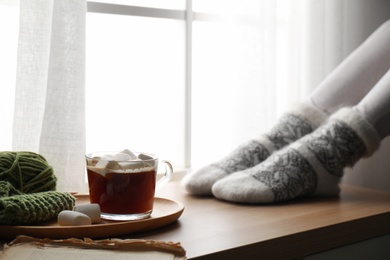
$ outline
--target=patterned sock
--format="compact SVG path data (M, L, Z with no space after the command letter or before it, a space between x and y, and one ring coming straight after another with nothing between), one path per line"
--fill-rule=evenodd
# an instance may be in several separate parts
M280 149L311 132L321 124L325 120L327 116L313 106L308 104L300 104L292 109L289 113L284 114L270 131L257 139L250 140L237 148L227 156L217 162L213 163L186 175L182 182L187 191L193 194L200 195L211 195L211 188L214 183L234 172L243 170L254 166L265 160L273 152Z
M327 196L340 194L339 182L343 174L343 168L352 166L362 157L368 157L379 147L380 139L376 131L368 121L358 112L354 109L344 108L332 116L328 122L315 131L289 146L275 153L262 163L252 168L232 174L215 183L212 188L213 195L218 198L229 201L244 203L270 203L289 200L304 196Z

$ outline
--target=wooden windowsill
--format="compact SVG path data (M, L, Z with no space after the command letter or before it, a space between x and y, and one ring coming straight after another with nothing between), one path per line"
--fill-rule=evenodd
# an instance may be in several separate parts
M342 192L339 197L302 199L286 203L270 205L243 205L230 203L218 200L212 197L198 197L189 195L180 184L179 180L174 180L164 186L156 195L162 197L179 201L185 205L185 209L178 221L166 227L154 231L121 237L122 238L143 238L167 241L180 242L187 252L188 259L256 259L297 259L323 251L385 235L390 234L390 193L386 192L345 185L342 186Z
M168 184L156 195L181 201L186 207L178 222L168 227L145 234L141 234L136 237L167 240L181 242L183 247L187 250L187 258L192 259L254 259L259 256L263 259L294 259L387 234L390 234L390 193L346 185L342 186L342 192L340 197L303 199L281 204L271 205L241 205L220 201L211 197L195 197L186 193L177 181Z

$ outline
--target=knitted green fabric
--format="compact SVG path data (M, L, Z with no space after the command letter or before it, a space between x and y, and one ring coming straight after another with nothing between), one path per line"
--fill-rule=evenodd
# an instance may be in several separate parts
M71 194L63 192L49 191L31 194L21 194L8 183L0 181L0 190L4 195L4 190L8 189L11 196L0 197L0 224L5 225L17 225L30 224L49 220L56 217L63 210L72 210L75 203L75 199Z
M31 152L0 152L0 225L18 225L31 224L49 220L55 218L63 210L72 210L75 204L75 198L69 193L55 191L57 178L54 174L53 169L41 155Z

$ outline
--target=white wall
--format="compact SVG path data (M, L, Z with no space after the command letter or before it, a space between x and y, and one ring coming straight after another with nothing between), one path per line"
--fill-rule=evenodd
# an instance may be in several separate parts
M364 0L347 0L345 6L346 10L350 10L346 17L347 25L346 35L345 36L348 40L346 48L351 51L355 48L377 28L381 24L385 21L390 19L390 1L386 0L372 0L368 1ZM344 180L345 183L383 190L390 191L390 138L388 137L383 141L379 150L370 158L359 161L353 169L347 169L345 173Z

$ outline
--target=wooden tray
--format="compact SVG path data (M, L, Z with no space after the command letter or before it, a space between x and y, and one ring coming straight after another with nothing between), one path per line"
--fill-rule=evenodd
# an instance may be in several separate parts
M20 226L14 226L0 225L0 238L5 239L13 239L19 235L25 235L40 238L50 238L54 239L67 238L83 238L85 237L94 239L99 238L110 238L157 229L168 225L176 221L181 215L184 209L184 205L180 202L163 198L156 197L154 203L154 208L150 218L139 220L118 222L105 220L98 224L79 226L59 226L55 220L38 225ZM90 203L89 199L89 195L74 195L77 199L75 204L85 204Z

